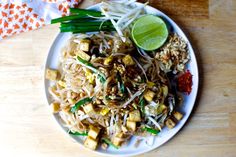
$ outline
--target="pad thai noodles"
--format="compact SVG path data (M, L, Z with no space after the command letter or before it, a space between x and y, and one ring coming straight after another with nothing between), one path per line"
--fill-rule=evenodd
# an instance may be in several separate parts
M132 136L148 137L146 136L158 136L158 133L165 127L172 129L180 121L184 114L179 111L178 105L182 103L183 99L182 95L177 86L183 82L177 82L179 77L186 74L186 68L185 66L190 59L186 43L181 37L174 33L170 33L164 45L155 51L147 52L137 47L129 37L129 31L123 29L121 38L119 33L115 31L110 32L102 31L91 33L85 33L73 34L67 44L63 49L59 63L59 67L57 70L48 68L46 71L46 78L55 83L48 89L53 101L51 105L54 113L59 115L64 125L72 136L84 136L84 146L94 149L101 147L105 150L109 145L118 148L129 142Z

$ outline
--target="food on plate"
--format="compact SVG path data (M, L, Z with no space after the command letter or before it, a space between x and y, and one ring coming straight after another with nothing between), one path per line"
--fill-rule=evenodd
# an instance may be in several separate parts
M129 142L132 136L148 137L146 136L158 136L164 127L174 128L183 117L185 113L181 113L178 106L183 98L182 93L190 94L191 90L191 82L192 76L190 72L186 69L186 65L190 59L186 42L179 36L173 32L164 32L166 27L164 22L158 17L158 21L162 28L152 27L159 30L159 34L155 33L153 37L159 36L161 39L152 47L156 47L151 51L147 51L135 42L133 37L131 31L137 21L141 18L147 16L144 10L146 4L137 6L133 1L125 0L124 3L117 2L104 2L101 4L100 11L77 9L71 9L72 15L53 20L52 23L60 22L64 30L69 30L73 33L67 44L62 50L58 68L59 69L55 70L48 68L46 71L46 78L52 82L52 86L48 90L52 97L51 105L53 113L58 114L62 120L64 126L68 129L68 133L74 136L84 137L84 145L93 150L99 147L106 149L110 146L117 149ZM147 42L151 36L145 31ZM108 30L102 27L105 22L109 28ZM184 78L188 78L188 83L183 82ZM156 19L156 15L149 15L153 17Z
M168 30L166 25L164 21L159 17L152 15L145 15L136 20L132 28L132 38L134 41L136 45L145 50L150 51L154 50L162 46L166 40L168 36Z

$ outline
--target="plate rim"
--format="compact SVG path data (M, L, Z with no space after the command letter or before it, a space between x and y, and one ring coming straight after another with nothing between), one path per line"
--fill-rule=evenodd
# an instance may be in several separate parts
M192 51L194 58L190 58L196 63L196 71L195 80L196 92L194 96L193 94L194 101L193 99L193 104L189 110L189 114L188 114L186 119L181 126L177 129L173 135L169 137L163 142L158 146L153 147L149 147L149 148L144 150L144 151L126 154L124 155L120 155L100 152L96 150L92 150L83 146L83 144L79 142L74 138L71 135L67 134L67 136L71 138L74 141L79 144L80 147L96 154L103 156L107 156L112 157L116 156L129 157L146 153L154 150L162 146L179 133L181 129L185 126L186 123L189 119L194 107L196 103L197 96L199 91L199 69L197 60L196 55L191 43L184 32L175 21L163 12L158 9L151 6L147 5L145 10L154 10L161 13L170 23L175 25L174 27L178 29L183 33L182 37L184 37L188 44L188 47L189 51ZM48 48L46 60L44 63L44 73L43 77L44 91L45 100L46 98L48 108L50 108L50 102L47 96L47 90L46 75L46 70L48 66L49 58L52 53L53 46L60 37L63 34L58 31L52 41L53 41L49 48ZM65 135L65 131L64 128L60 122L57 118L56 115L50 112L53 118L56 122L59 127L60 125L60 129ZM95 8L102 4L101 3L97 3L86 8L87 9ZM144 3L137 2L135 3L139 5L143 4ZM50 111L50 110L51 109L47 110Z

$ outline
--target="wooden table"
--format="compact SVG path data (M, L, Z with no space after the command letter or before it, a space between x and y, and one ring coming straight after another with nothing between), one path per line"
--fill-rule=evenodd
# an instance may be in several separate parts
M142 156L157 157L155 156L168 157L207 157L211 156L218 157L231 157L236 156L236 45L236 1L232 0L200 0L196 1L184 0L150 0L150 4L164 11L180 25L191 40L197 56L200 70L200 88L197 102L191 117L182 130L171 140L159 148ZM0 146L0 150L1 156L47 157L84 156L95 157L97 155L85 150L70 138L66 136L54 121L48 109L44 94L43 83L44 63L50 46L54 38L58 31L58 25L51 25L38 30L25 33L11 37L0 42ZM92 1L87 1L81 6L84 7L92 4Z

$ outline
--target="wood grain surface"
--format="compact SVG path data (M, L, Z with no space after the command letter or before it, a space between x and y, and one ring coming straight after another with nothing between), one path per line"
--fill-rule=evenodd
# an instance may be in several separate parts
M190 0L150 0L150 5L154 6L164 11L180 25L189 38L195 50L198 60L200 71L200 88L196 104L192 114L185 126L174 138L159 148L151 152L140 156L141 157L224 157L236 157L236 45L236 0L200 0L196 1ZM34 157L65 157L70 156L85 157L96 157L97 155L84 149L65 134L58 126L52 117L47 104L44 93L43 82L44 65L49 48L58 32L58 25L50 25L38 30L25 33L11 37L0 42L0 150L1 156ZM81 7L85 7L95 3L95 1L85 1Z

